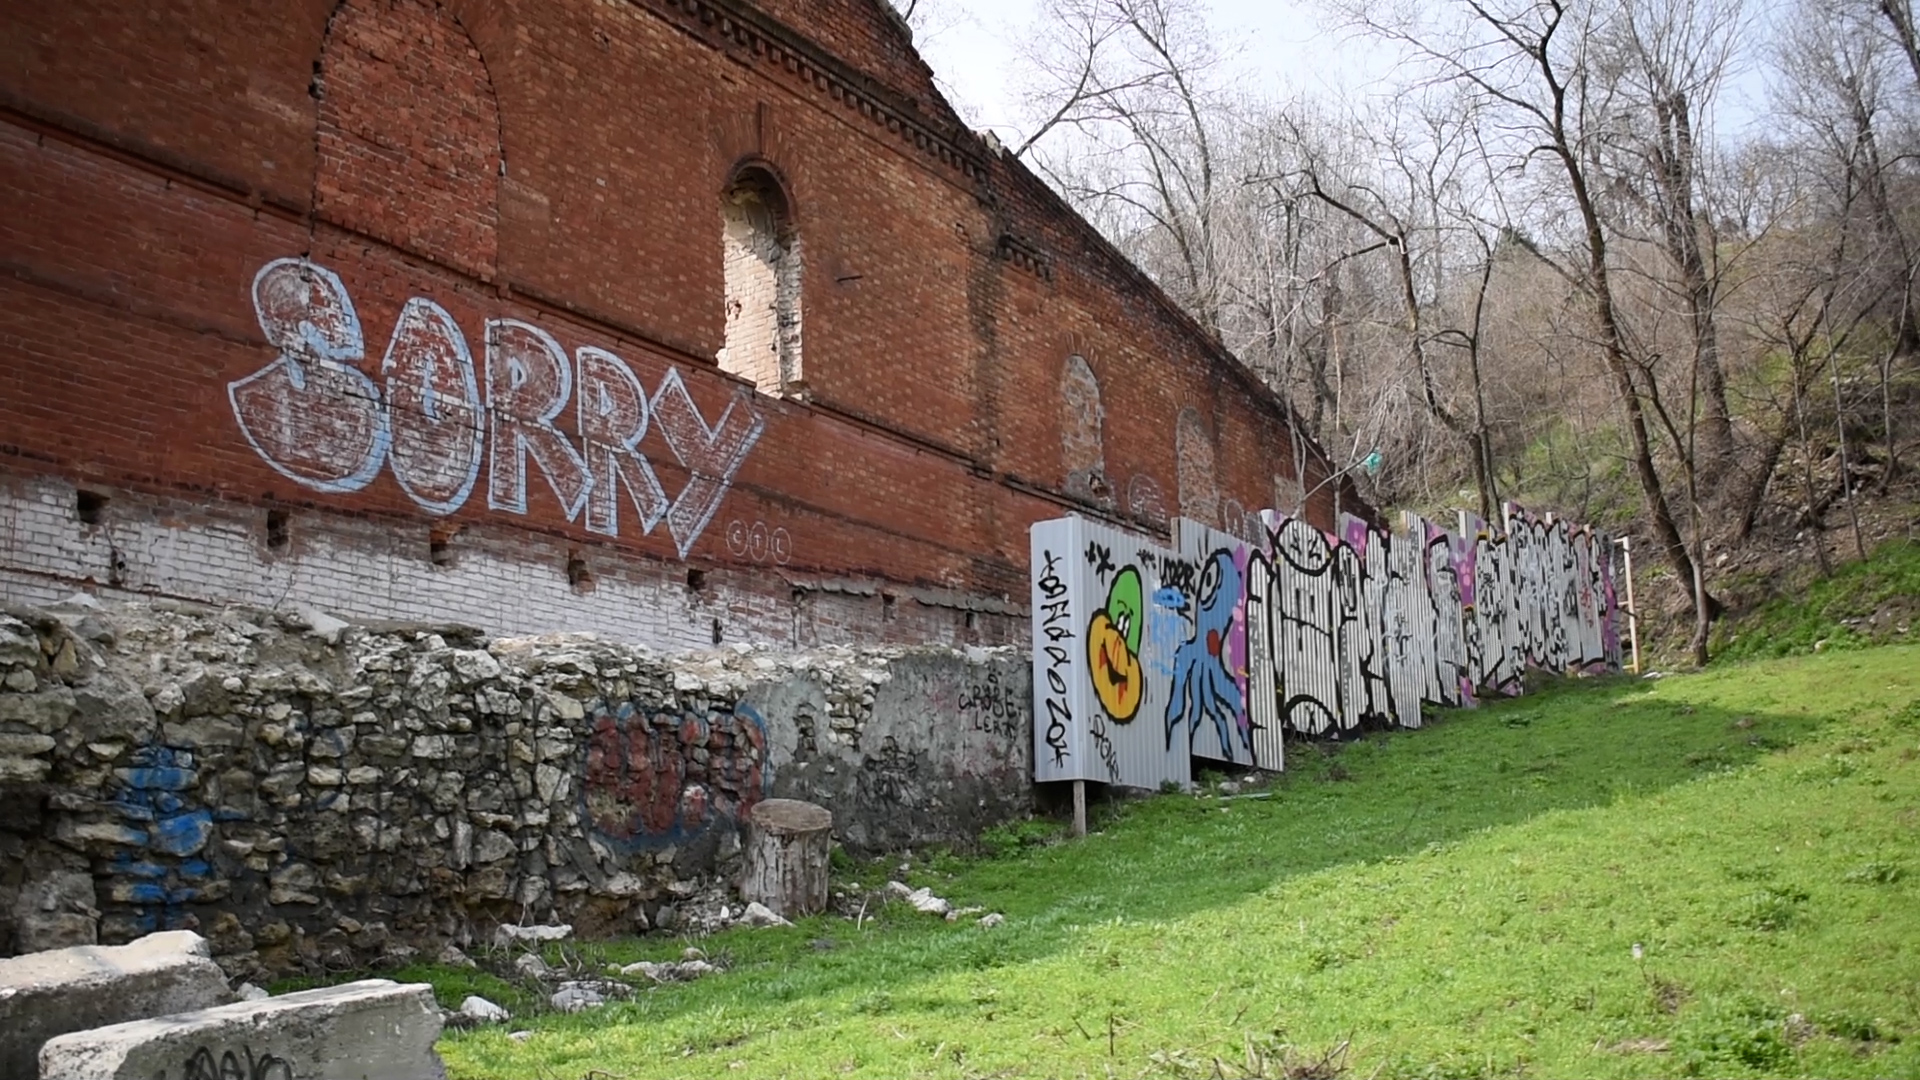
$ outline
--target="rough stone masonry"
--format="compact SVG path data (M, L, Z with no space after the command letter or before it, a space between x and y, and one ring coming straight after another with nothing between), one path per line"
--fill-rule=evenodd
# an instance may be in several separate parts
M449 941L469 942L499 922L570 921L585 935L680 925L687 899L738 868L739 824L756 801L779 794L831 807L840 840L858 850L961 839L1030 805L1030 674L1013 650L846 649L780 655L746 646L674 657L585 635L493 640L462 626L349 625L319 612L205 608L173 601L107 606L82 594L57 606L0 613L0 952L130 940L151 930L198 929L230 977L353 966Z

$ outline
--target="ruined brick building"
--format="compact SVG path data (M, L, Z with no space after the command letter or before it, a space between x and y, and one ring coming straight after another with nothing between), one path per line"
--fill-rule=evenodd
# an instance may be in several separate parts
M1029 525L1071 511L1160 533L1176 514L1238 531L1249 512L1316 490L1311 516L1331 527L1326 460L1315 451L1299 484L1285 407L1023 167L960 124L883 0L290 0L163 0L135 5L76 0L8 6L0 31L0 597L41 602L83 586L263 605L305 601L345 615L466 621L497 632L590 629L665 647L756 639L804 646L848 640L1006 643L1022 636Z

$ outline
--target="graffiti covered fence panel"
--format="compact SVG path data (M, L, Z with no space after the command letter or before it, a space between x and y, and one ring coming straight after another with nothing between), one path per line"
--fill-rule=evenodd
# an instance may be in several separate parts
M1170 581L1190 582L1194 576L1175 555L1138 536L1077 517L1036 524L1032 532L1035 717L1034 721L1035 777L1041 780L1088 780L1152 788L1168 780L1184 786L1190 781L1187 752L1170 753L1176 723L1184 719L1187 706L1174 706L1176 669L1192 636L1184 596ZM1222 708L1219 697L1227 692L1218 679L1182 683L1195 714Z
M1187 519L1175 520L1172 550L1134 534L1075 517L1036 524L1032 530L1036 780L1094 780L1138 787L1190 783L1191 758L1280 770L1285 732L1326 736L1369 726L1419 727L1424 706L1472 706L1477 694L1518 694L1526 668L1585 673L1619 670L1620 653L1611 538L1507 506L1501 530L1463 513L1457 534L1410 514L1399 532L1384 533L1348 515L1330 535L1303 519L1263 512L1259 539L1252 542Z

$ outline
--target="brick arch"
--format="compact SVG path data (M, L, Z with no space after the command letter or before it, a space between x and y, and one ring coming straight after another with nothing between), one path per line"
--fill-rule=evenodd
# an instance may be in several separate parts
M716 358L722 369L753 381L758 389L771 395L804 390L802 277L804 256L803 243L786 180L771 163L754 157L736 164L719 199L725 314L724 342Z
M528 26L514 6L495 0L438 0L442 8L450 14L478 50L478 58L487 75L498 115L498 140L503 156L501 176L517 177L528 156L541 116L543 80L551 75L520 44L520 36Z
M1197 408L1187 405L1178 415L1176 422L1176 462L1180 515L1210 525L1219 526L1220 502L1215 467L1213 437Z
M314 200L315 216L484 279L492 279L497 265L498 194L503 165L498 102L486 64L466 28L450 8L433 0L341 0L328 26L316 84L319 96Z
M1085 357L1077 352L1067 358L1061 376L1061 407L1062 453L1066 474L1065 489L1070 494L1106 507L1114 506L1114 493L1107 477L1104 444L1104 408L1100 382Z

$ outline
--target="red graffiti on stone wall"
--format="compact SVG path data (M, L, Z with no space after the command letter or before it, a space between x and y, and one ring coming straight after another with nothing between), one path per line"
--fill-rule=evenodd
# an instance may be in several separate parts
M715 825L735 823L765 796L771 780L764 721L752 707L741 705L733 713L704 716L681 714L643 714L630 703L596 708L588 748L584 789L586 810L597 832L609 840L636 846L677 844L697 837Z

